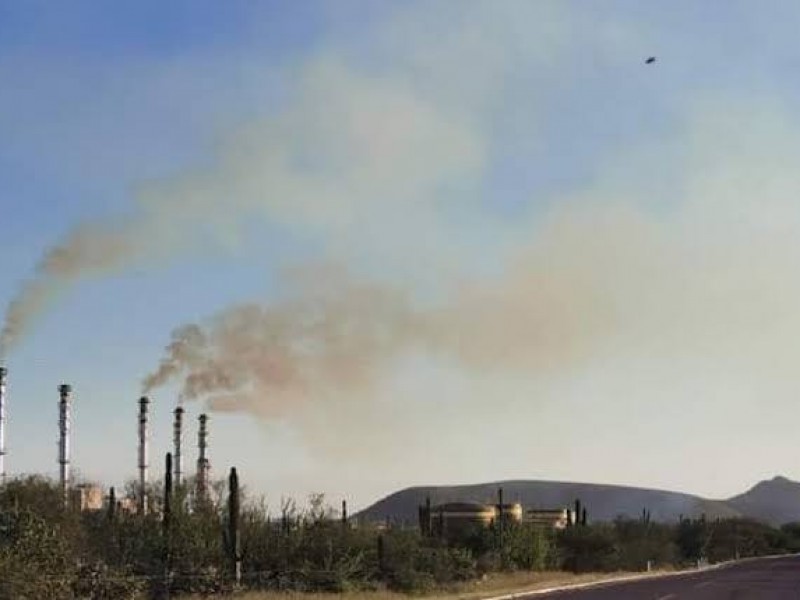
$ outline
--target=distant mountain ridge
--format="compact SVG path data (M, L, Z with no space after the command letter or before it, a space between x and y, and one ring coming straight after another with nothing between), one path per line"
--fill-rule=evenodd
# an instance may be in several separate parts
M680 517L698 517L704 513L708 518L741 516L755 518L775 525L800 520L800 483L781 476L760 482L746 492L726 500L713 500L690 494L629 486L534 480L516 480L468 485L410 487L391 494L358 513L357 518L378 522L388 518L394 521L415 522L417 518L417 508L429 496L434 504L456 501L496 502L497 488L503 487L506 502L520 502L527 508L570 507L577 498L586 506L591 520L608 521L620 516L637 518L645 508L650 511L652 519L663 522L675 521Z
M794 481L782 476L777 476L770 480L761 481L748 491L727 500L726 504L742 514L775 524L780 524L795 521L800 521L800 482Z

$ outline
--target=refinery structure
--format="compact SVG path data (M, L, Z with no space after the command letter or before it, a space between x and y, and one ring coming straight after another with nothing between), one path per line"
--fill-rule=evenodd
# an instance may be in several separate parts
M73 400L73 390L70 384L60 384L58 388L58 434L57 449L58 481L64 507L79 510L101 510L111 501L124 511L146 514L151 507L148 500L150 455L149 438L149 411L150 399L144 395L138 399L138 471L135 490L135 498L116 498L113 490L107 495L102 487L94 484L73 482L71 462L71 439ZM195 493L198 501L207 500L210 484L210 461L208 457L208 416L204 413L198 416L198 450L197 471L195 475ZM186 483L183 467L183 430L185 409L178 405L174 410L173 435L173 480L178 487ZM7 480L6 418L8 397L7 389L8 370L0 365L0 485Z
M578 524L586 519L585 510L581 508L580 501L576 501L575 509L566 508L544 509L525 509L520 502L508 503L504 502L503 489L499 488L497 492L497 503L465 502L461 501L432 505L429 497L419 508L419 529L426 536L456 539L463 536L472 534L477 529L485 529L525 523L547 529L561 530Z
M71 467L71 431L73 400L73 390L70 384L60 384L58 388L58 428L57 461L59 469L58 480L64 507L81 511L105 509L111 502L122 511L145 515L152 509L149 500L150 472L150 437L149 418L150 400L146 395L138 398L138 469L133 496L117 498L113 487L107 496L102 487L94 484L73 482ZM578 500L574 511L569 508L537 509L526 509L519 503L505 503L501 487L495 504L463 501L432 505L429 498L419 509L419 527L424 536L457 537L476 528L489 528L506 524L527 523L549 529L564 529L586 520L586 510L581 511ZM208 414L200 413L197 420L197 456L194 483L194 503L199 504L208 502L211 482L211 465L208 453ZM186 484L183 442L185 409L179 405L173 411L171 463L171 478L178 489ZM7 478L6 422L8 369L0 366L0 485ZM348 521L346 503L342 503L342 521Z

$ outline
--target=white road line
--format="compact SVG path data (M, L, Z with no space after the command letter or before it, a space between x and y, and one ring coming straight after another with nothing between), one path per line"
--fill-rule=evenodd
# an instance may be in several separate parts
M677 595L673 593L662 596L657 599L658 600L669 600L675 598L677 598Z

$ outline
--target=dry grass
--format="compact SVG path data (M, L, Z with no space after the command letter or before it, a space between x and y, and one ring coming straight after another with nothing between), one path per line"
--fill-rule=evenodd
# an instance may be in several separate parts
M512 573L494 574L483 580L465 584L449 590L442 590L413 596L414 598L436 600L477 600L491 596L527 591L532 591L555 586L599 582L627 575L634 575L634 573L589 573L577 575L563 572L520 572ZM409 600L410 595L388 591L363 591L337 594L329 593L254 592L228 596L237 600Z

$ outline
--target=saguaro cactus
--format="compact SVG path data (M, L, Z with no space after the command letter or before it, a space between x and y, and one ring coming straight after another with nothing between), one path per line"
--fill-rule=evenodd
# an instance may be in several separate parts
M241 584L241 560L239 516L240 510L240 494L238 477L236 468L231 468L228 481L229 487L228 510L228 539L230 556L232 564L235 582L237 586Z
M380 574L383 575L385 570L384 545L384 541L383 534L379 534L377 538L377 553L378 569Z
M503 488L499 487L497 493L498 502L497 511L497 520L499 544L501 548L504 546L504 523L506 516L504 513L504 499Z
M432 526L431 503L430 498L428 495L426 498L425 504L418 507L420 532L423 537L430 537L432 534Z
M171 524L172 516L173 479L172 472L172 457L171 453L167 453L165 459L165 472L163 517L162 524L164 536L168 537Z
M346 500L342 500L341 521L343 528L346 528L347 526L348 515L347 510L347 504Z
M108 508L108 520L112 522L116 519L116 508L117 502L116 498L115 487L111 486L109 491Z
M582 507L580 499L576 499L574 504L575 508L574 510L575 518L575 525L581 525L582 514L581 509Z

